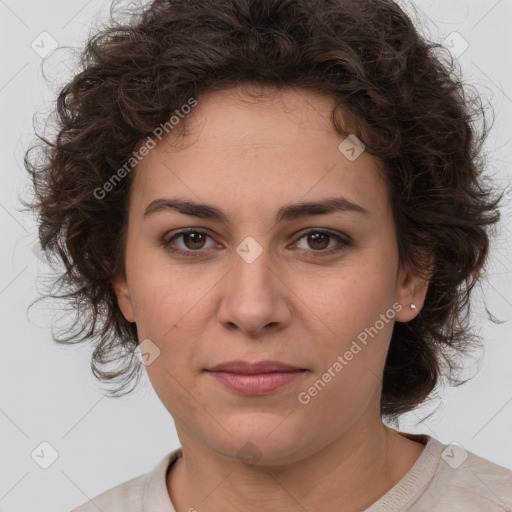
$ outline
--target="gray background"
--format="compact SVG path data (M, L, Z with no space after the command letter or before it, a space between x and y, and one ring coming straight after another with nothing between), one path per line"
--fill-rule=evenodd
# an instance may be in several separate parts
M22 165L23 153L32 140L32 115L51 110L56 89L69 78L73 65L72 56L59 50L44 66L50 85L43 79L41 55L54 39L60 46L79 47L108 11L109 2L74 0L28 1L0 0L0 85L2 180L0 191L0 220L2 239L0 246L0 306L2 325L2 343L0 401L0 512L32 511L65 512L114 485L150 470L167 452L179 446L173 422L145 377L136 392L119 400L104 398L100 385L94 382L89 366L91 347L60 347L52 341L50 333L51 305L43 303L26 312L49 269L39 256L32 216L21 213L17 197L27 189L28 180ZM475 378L460 388L439 389L441 397L422 409L403 418L400 430L429 433L445 443L458 442L464 448L501 465L512 468L512 444L509 439L512 423L512 358L511 327L512 307L510 222L511 212L509 194L498 238L494 244L488 277L477 291L475 302L475 324L486 341L484 356L467 361L467 373ZM493 133L488 141L489 171L502 187L510 185L512 149L512 74L510 65L512 0L486 1L480 0L414 1L417 11L415 17L431 40L444 41L457 56L467 82L473 83L495 109L497 118ZM59 456L47 470L40 467L30 455L41 451L41 442L49 442ZM486 318L482 306L484 298L491 311L505 322L496 326ZM431 411L431 416L420 422Z

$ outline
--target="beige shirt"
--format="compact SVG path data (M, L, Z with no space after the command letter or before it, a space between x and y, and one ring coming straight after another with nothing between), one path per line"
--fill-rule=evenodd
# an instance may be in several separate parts
M512 471L464 450L456 445L445 445L430 436L405 433L400 434L427 445L424 450L409 472L392 488L364 512L512 512ZM104 492L71 512L176 512L169 497L166 485L166 473L171 464L182 455L182 449L179 448L167 455L147 474L136 477Z

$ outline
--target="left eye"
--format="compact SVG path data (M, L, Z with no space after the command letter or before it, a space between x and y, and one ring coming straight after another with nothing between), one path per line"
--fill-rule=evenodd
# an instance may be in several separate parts
M319 230L312 230L303 234L299 238L297 244L301 240L305 239L308 246L304 250L315 253L314 256L321 256L330 255L338 252L351 245L350 240L346 239L341 236L329 231ZM330 245L331 242L338 242L333 245Z

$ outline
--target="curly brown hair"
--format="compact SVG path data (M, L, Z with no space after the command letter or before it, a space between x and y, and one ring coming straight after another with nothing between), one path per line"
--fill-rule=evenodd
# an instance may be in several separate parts
M489 230L500 217L498 206L502 196L485 183L483 145L490 128L480 96L461 81L456 62L442 46L421 36L408 15L392 0L156 0L122 23L114 19L90 37L81 55L80 71L59 92L55 113L59 132L52 139L38 134L41 142L26 150L25 167L32 177L35 195L27 205L38 213L40 245L53 262L59 262L58 293L49 292L47 296L64 298L75 314L69 332L53 336L58 343L96 342L90 367L98 380L120 384L110 396L129 394L138 382L142 365L133 353L138 344L136 324L126 321L118 306L112 280L117 273L124 274L124 242L130 186L135 170L109 188L108 201L97 193L143 142L155 139L155 128L168 122L170 115L194 97L242 84L270 85L275 90L291 87L323 93L335 101L331 122L340 135L348 133L336 114L339 108L354 134L364 142L367 151L382 161L391 196L401 266L412 265L431 278L423 310L410 323L395 322L383 377L381 414L391 419L420 405L432 392L443 375L456 385L463 383L454 376L461 359L481 341L469 328L470 291L482 276L489 249ZM105 368L116 361L122 364L112 372ZM183 133L184 121L174 133ZM123 393L131 381L134 386Z

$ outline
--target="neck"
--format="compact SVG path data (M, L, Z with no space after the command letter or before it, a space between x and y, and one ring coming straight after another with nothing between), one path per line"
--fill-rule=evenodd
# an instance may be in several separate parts
M311 455L301 458L295 454L296 460L292 463L281 465L248 465L219 454L178 429L184 456L177 460L169 472L167 480L168 491L177 512L195 511L212 512L220 510L231 512L242 510L250 512L279 508L283 512L314 510L351 512L364 510L392 488L409 471L423 451L424 446L403 436L383 425L379 418L372 428L362 428L356 425Z

